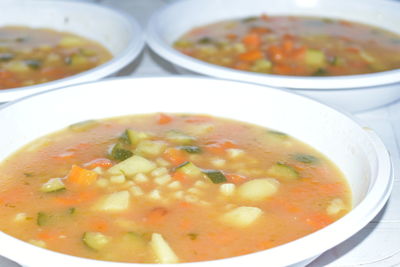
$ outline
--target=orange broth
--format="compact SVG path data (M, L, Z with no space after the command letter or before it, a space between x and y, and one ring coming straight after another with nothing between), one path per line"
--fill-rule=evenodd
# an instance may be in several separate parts
M187 55L209 63L235 69L260 73L301 76L329 76L352 75L378 72L392 70L400 68L400 35L389 31L372 26L348 21L334 19L292 16L263 16L229 20L194 28L176 40L173 47Z
M33 85L47 82L71 76L93 68L112 59L111 53L104 47L98 43L74 34L64 32L60 32L48 29L11 26L0 27L0 89L6 89Z
M286 134L242 122L204 115L158 113L154 114L129 116L98 121L87 121L72 125L65 129L32 142L4 161L0 166L0 230L17 238L48 249L82 257L109 261L147 263L167 263L205 261L247 254L281 245L314 232L339 219L351 209L351 193L346 181L336 166L318 151Z

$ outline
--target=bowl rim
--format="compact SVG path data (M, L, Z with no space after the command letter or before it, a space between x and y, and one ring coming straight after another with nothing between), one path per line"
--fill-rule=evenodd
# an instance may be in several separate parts
M102 10L111 14L119 17L120 22L124 24L134 38L131 38L127 46L122 52L115 56L113 55L112 59L91 69L78 73L74 75L40 84L0 90L0 103L10 101L32 94L74 84L94 81L113 74L117 72L129 64L139 56L143 49L145 44L144 31L138 22L135 17L122 10L112 7L106 5L102 5L90 2L85 2L62 0L55 1L45 0L38 1L26 0L20 1L27 6L35 6L39 5L50 6L61 6L68 5L75 8L79 8L81 6L86 6L95 9ZM15 6L14 0L8 0L10 1L0 3L0 6Z
M210 261L206 261L207 266L214 267L224 264L234 264L254 262L262 262L264 256L272 257L275 266L284 266L305 260L307 258L315 257L316 251L303 250L299 251L298 247L317 247L321 253L335 246L354 235L373 219L383 207L388 199L393 186L393 168L389 154L382 141L372 129L365 129L353 115L335 109L325 104L321 104L326 106L339 115L344 115L343 119L349 119L358 127L362 128L371 146L376 154L377 173L375 182L370 184L367 196L349 213L337 221L316 232L310 234L305 238L301 238L277 247L241 256ZM0 247L4 256L16 261L20 261L21 251L25 251L23 260L28 264L30 255L35 258L37 253L41 253L46 261L61 261L67 264L84 264L90 266L108 267L113 266L127 267L132 266L144 266L139 264L100 261L68 255L40 248L10 236L0 231ZM110 86L117 81L124 83L130 86L138 80L152 83L154 79L161 80L165 83L174 83L174 80L189 80L190 82L203 81L220 84L224 86L234 83L242 84L246 88L257 88L278 91L282 94L291 94L301 98L307 98L316 103L321 103L309 97L300 95L286 90L277 89L260 85L211 78L207 77L180 76L155 76L135 78L131 77L119 77L73 85L63 88L57 88L49 91L36 93L8 103L0 107L0 111L31 98L39 97L43 94L55 93L59 90L66 90L70 87L84 88L88 85L101 83ZM188 263L170 264L170 266L190 266L201 265L205 262ZM13 244L22 249L17 252L12 251L7 244ZM290 263L287 258L282 259L282 252L291 252ZM317 240L328 240L322 244ZM153 263L147 266L158 266ZM336 236L331 233L341 233ZM44 267L51 266L45 264ZM361 217L363 221L359 222Z
M205 62L186 55L173 48L162 37L163 25L158 21L162 18L164 14L178 8L183 5L198 4L200 1L192 0L173 2L161 7L153 12L145 28L146 41L150 48L158 55L168 61L182 68L198 73L214 77L233 80L243 81L281 88L287 88L299 90L319 91L348 90L364 90L372 87L385 86L389 86L400 82L400 69L391 70L366 74L318 77L293 76L285 75L266 74L237 70ZM367 2L364 0L362 2L369 3L397 5L400 10L400 2L383 0L370 0ZM320 1L330 1L328 0L317 0ZM211 23L216 21L208 21Z

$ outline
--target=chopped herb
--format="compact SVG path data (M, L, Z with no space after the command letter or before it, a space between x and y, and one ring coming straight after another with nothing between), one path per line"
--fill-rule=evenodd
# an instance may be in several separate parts
M298 161L309 164L313 164L319 161L318 160L316 157L315 157L311 155L305 154L297 154L293 155L293 158Z
M189 233L187 234L191 240L196 240L198 236L198 234L196 233Z
M207 176L214 184L223 183L227 181L226 177L224 175L221 171L215 170L203 170L202 172L207 175Z
M32 177L35 175L32 173L24 173L25 177Z
M201 148L197 146L179 146L178 149L183 150L189 153L193 154L197 154L202 152Z

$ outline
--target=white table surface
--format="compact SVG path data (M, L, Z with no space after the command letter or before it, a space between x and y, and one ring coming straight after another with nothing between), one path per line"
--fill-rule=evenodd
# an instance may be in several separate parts
M392 194L385 208L364 228L358 233L346 241L323 254L306 267L318 267L322 266L339 267L361 266L370 267L379 267L400 266L400 153L400 101L391 105L366 112L355 114L362 121L368 126L372 128L380 135L391 154L395 170L395 181ZM163 60L153 53L146 47L140 58L122 71L119 75L124 76L138 76L171 75L178 74L171 65ZM121 9L135 17L144 28L149 17L154 10L173 0L86 0L110 6L117 9ZM21 266L0 256L0 267L19 267Z

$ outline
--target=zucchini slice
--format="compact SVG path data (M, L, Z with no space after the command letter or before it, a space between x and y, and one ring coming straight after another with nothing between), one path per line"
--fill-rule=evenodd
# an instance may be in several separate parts
M184 173L189 176L192 177L198 176L203 174L202 170L194 164L191 162L187 161L183 163L175 168L175 171L179 171Z
M194 154L198 154L202 152L201 148L197 146L178 146L177 148L181 150L183 150L187 152L187 153Z
M41 192L49 193L56 192L63 190L66 188L64 183L62 179L60 178L52 178L42 185L40 189Z
M97 251L101 249L110 242L110 238L101 233L97 232L85 232L83 235L82 240L85 245L91 249Z
M283 163L279 163L279 162L274 165L270 167L267 171L267 175L274 177L279 178L286 180L295 180L299 178L299 173L292 167Z
M131 157L132 155L133 157L133 152L129 150L122 148L124 147L120 144L122 143L118 143L113 146L109 155L112 159L119 161L122 161Z
M166 132L165 136L167 140L176 144L181 145L191 145L196 139L197 138L188 135L177 130L171 130Z
M225 176L221 171L217 170L203 170L203 173L215 184L223 183L227 181L226 177Z

